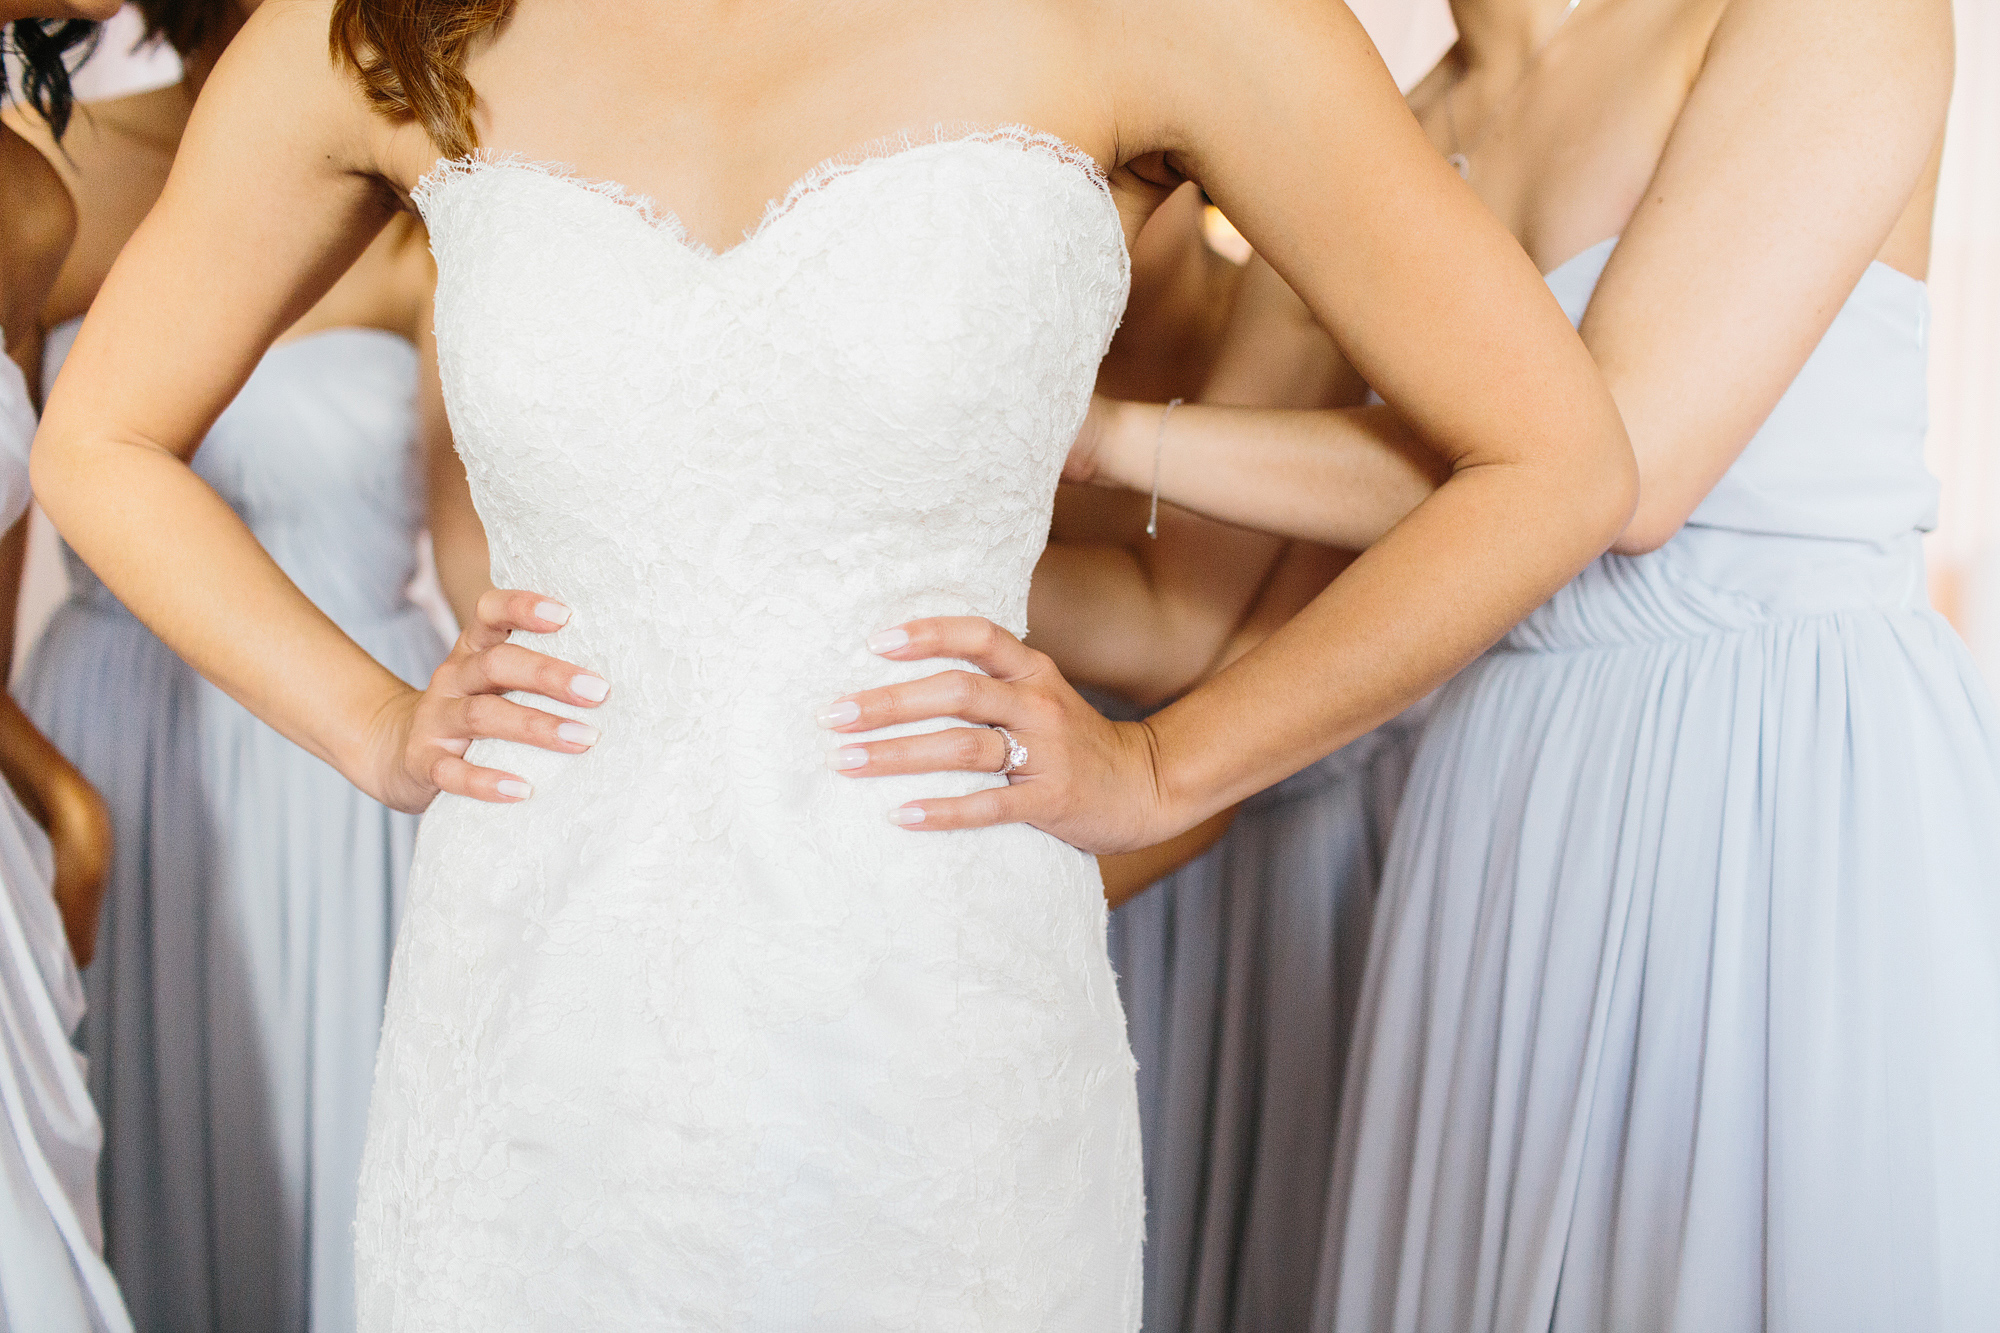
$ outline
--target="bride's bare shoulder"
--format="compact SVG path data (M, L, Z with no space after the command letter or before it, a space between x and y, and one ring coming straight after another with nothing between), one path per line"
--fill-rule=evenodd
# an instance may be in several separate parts
M1084 6L1107 88L1118 105L1122 131L1135 132L1145 123L1143 134L1166 148L1186 139L1195 127L1278 104L1305 105L1354 78L1372 78L1380 62L1364 30L1345 4L1327 0L1092 0Z

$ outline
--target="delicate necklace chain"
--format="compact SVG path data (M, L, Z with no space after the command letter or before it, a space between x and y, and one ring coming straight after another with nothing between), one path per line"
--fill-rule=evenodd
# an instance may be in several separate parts
M1458 172L1463 179L1470 180L1471 172L1470 155L1483 143L1502 112L1536 68L1539 62L1581 4L1582 0L1569 0L1548 36L1531 54L1514 82L1494 105L1472 143L1462 145L1455 117L1452 98L1458 83L1462 81L1465 72L1463 58L1459 60L1460 70L1444 93L1443 105L1452 148L1446 159Z

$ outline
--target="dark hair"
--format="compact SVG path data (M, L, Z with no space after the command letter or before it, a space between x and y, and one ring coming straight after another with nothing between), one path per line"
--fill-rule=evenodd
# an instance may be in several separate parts
M477 95L462 71L467 52L477 39L506 21L514 7L514 0L335 0L329 34L333 59L355 73L372 108L396 121L417 121L445 157L463 156L477 145L473 116Z
M226 30L230 16L231 0L136 0L136 5L145 23L145 39L163 39L180 55L185 56L197 50L207 38L219 30Z
M74 106L68 54L91 41L98 29L97 23L76 19L46 19L24 18L5 25L4 47L19 58L21 99L47 123L59 140L68 126Z

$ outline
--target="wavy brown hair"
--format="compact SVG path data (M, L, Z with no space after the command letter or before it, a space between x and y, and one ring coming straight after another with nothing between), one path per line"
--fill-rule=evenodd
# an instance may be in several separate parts
M396 121L417 121L445 157L464 156L478 145L473 115L477 97L462 68L472 43L508 19L516 0L335 0L329 32L333 59L355 73L372 108Z

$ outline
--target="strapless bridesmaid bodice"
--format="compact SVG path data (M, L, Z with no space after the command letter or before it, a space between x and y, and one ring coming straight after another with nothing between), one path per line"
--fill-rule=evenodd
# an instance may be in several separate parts
M1921 534L1935 525L1939 487L1925 465L1928 297L1924 284L1880 263L1870 265L1796 378L1739 457L1674 538L1657 552L1637 557L1606 554L1508 634L1505 648L1546 651L1668 641L1750 628L1774 619L1862 608L1903 609L1925 605ZM1613 237L1560 266L1545 279L1572 321L1579 324L1618 241Z
M1691 526L1788 536L1880 541L1935 527L1939 487L1922 459L1928 417L1927 374L1928 295L1925 284L1879 262L1868 268L1801 371L1741 455L1690 518ZM1579 324L1618 242L1616 236L1574 257L1545 278L1572 322Z
M289 577L334 621L348 626L401 614L410 606L405 593L415 573L416 538L424 523L423 462L415 445L417 356L408 340L384 330L351 327L331 329L272 347L194 455L192 467L237 513ZM106 609L120 606L87 566L64 547L72 598ZM52 333L45 365L52 381L79 327L71 322Z

